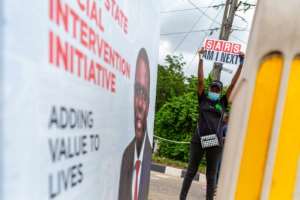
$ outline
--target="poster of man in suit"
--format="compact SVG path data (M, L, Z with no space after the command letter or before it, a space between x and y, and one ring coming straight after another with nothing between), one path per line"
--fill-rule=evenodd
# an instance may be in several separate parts
M143 200L147 199L149 186L150 176L151 150L151 146L149 138L147 131L147 119L149 108L150 77L149 59L146 51L143 47L139 52L137 57L134 90L134 123L135 137L126 148L123 154L120 174L119 189L119 200Z

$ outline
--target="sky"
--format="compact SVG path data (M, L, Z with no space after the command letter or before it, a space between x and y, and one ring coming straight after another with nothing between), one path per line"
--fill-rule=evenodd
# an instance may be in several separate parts
M197 75L197 68L198 58L196 55L197 49L202 46L204 39L208 37L217 39L219 35L219 31L205 31L209 29L219 28L222 21L224 6L217 8L211 7L225 3L225 0L160 0L161 6L161 14L160 18L161 22L161 31L159 53L159 63L164 64L165 55L182 55L186 64L184 71L187 76L193 75ZM247 43L252 24L252 20L255 12L255 7L253 7L246 12L240 10L235 14L239 15L234 19L233 29L238 29L231 34L230 40L242 44L243 51L246 51ZM225 65L227 69L233 70L233 73L229 73L224 71L222 72L221 81L223 81L225 85L229 84L237 66ZM205 61L204 66L205 75L207 76L212 69L212 65L213 63ZM242 0L245 2L256 4L256 0ZM201 11L196 9L190 2L197 6ZM188 34L185 32L189 32L193 31Z

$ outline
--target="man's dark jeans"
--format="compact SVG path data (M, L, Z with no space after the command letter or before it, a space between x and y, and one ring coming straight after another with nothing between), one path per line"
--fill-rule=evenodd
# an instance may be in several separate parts
M206 155L207 166L206 173L207 186L206 197L207 200L213 200L217 184L216 182L218 167L218 163L220 162L222 151L222 147L215 147L204 149L202 149L201 144L192 142L190 146L190 156L188 168L183 183L180 195L180 200L185 200L190 187L195 175L196 175L200 163L204 154Z

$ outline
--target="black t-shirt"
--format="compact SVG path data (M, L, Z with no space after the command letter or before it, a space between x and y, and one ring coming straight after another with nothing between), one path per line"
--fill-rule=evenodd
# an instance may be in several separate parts
M219 136L221 136L222 129L224 125L224 123L222 119L221 119L228 106L228 101L226 95L222 96L219 101L213 101L208 98L205 92L198 96L199 111L198 116L198 131L196 130L192 138L192 142L200 143L200 136L203 136L212 134L216 134Z

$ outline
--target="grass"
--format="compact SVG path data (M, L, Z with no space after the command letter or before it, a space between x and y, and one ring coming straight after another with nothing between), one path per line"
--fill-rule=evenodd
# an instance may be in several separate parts
M162 157L156 156L158 155L153 155L152 157L152 161L155 163L168 166L177 168L182 169L186 169L188 165L186 162L178 161ZM205 173L205 170L206 166L202 163L201 163L198 170L201 173Z

